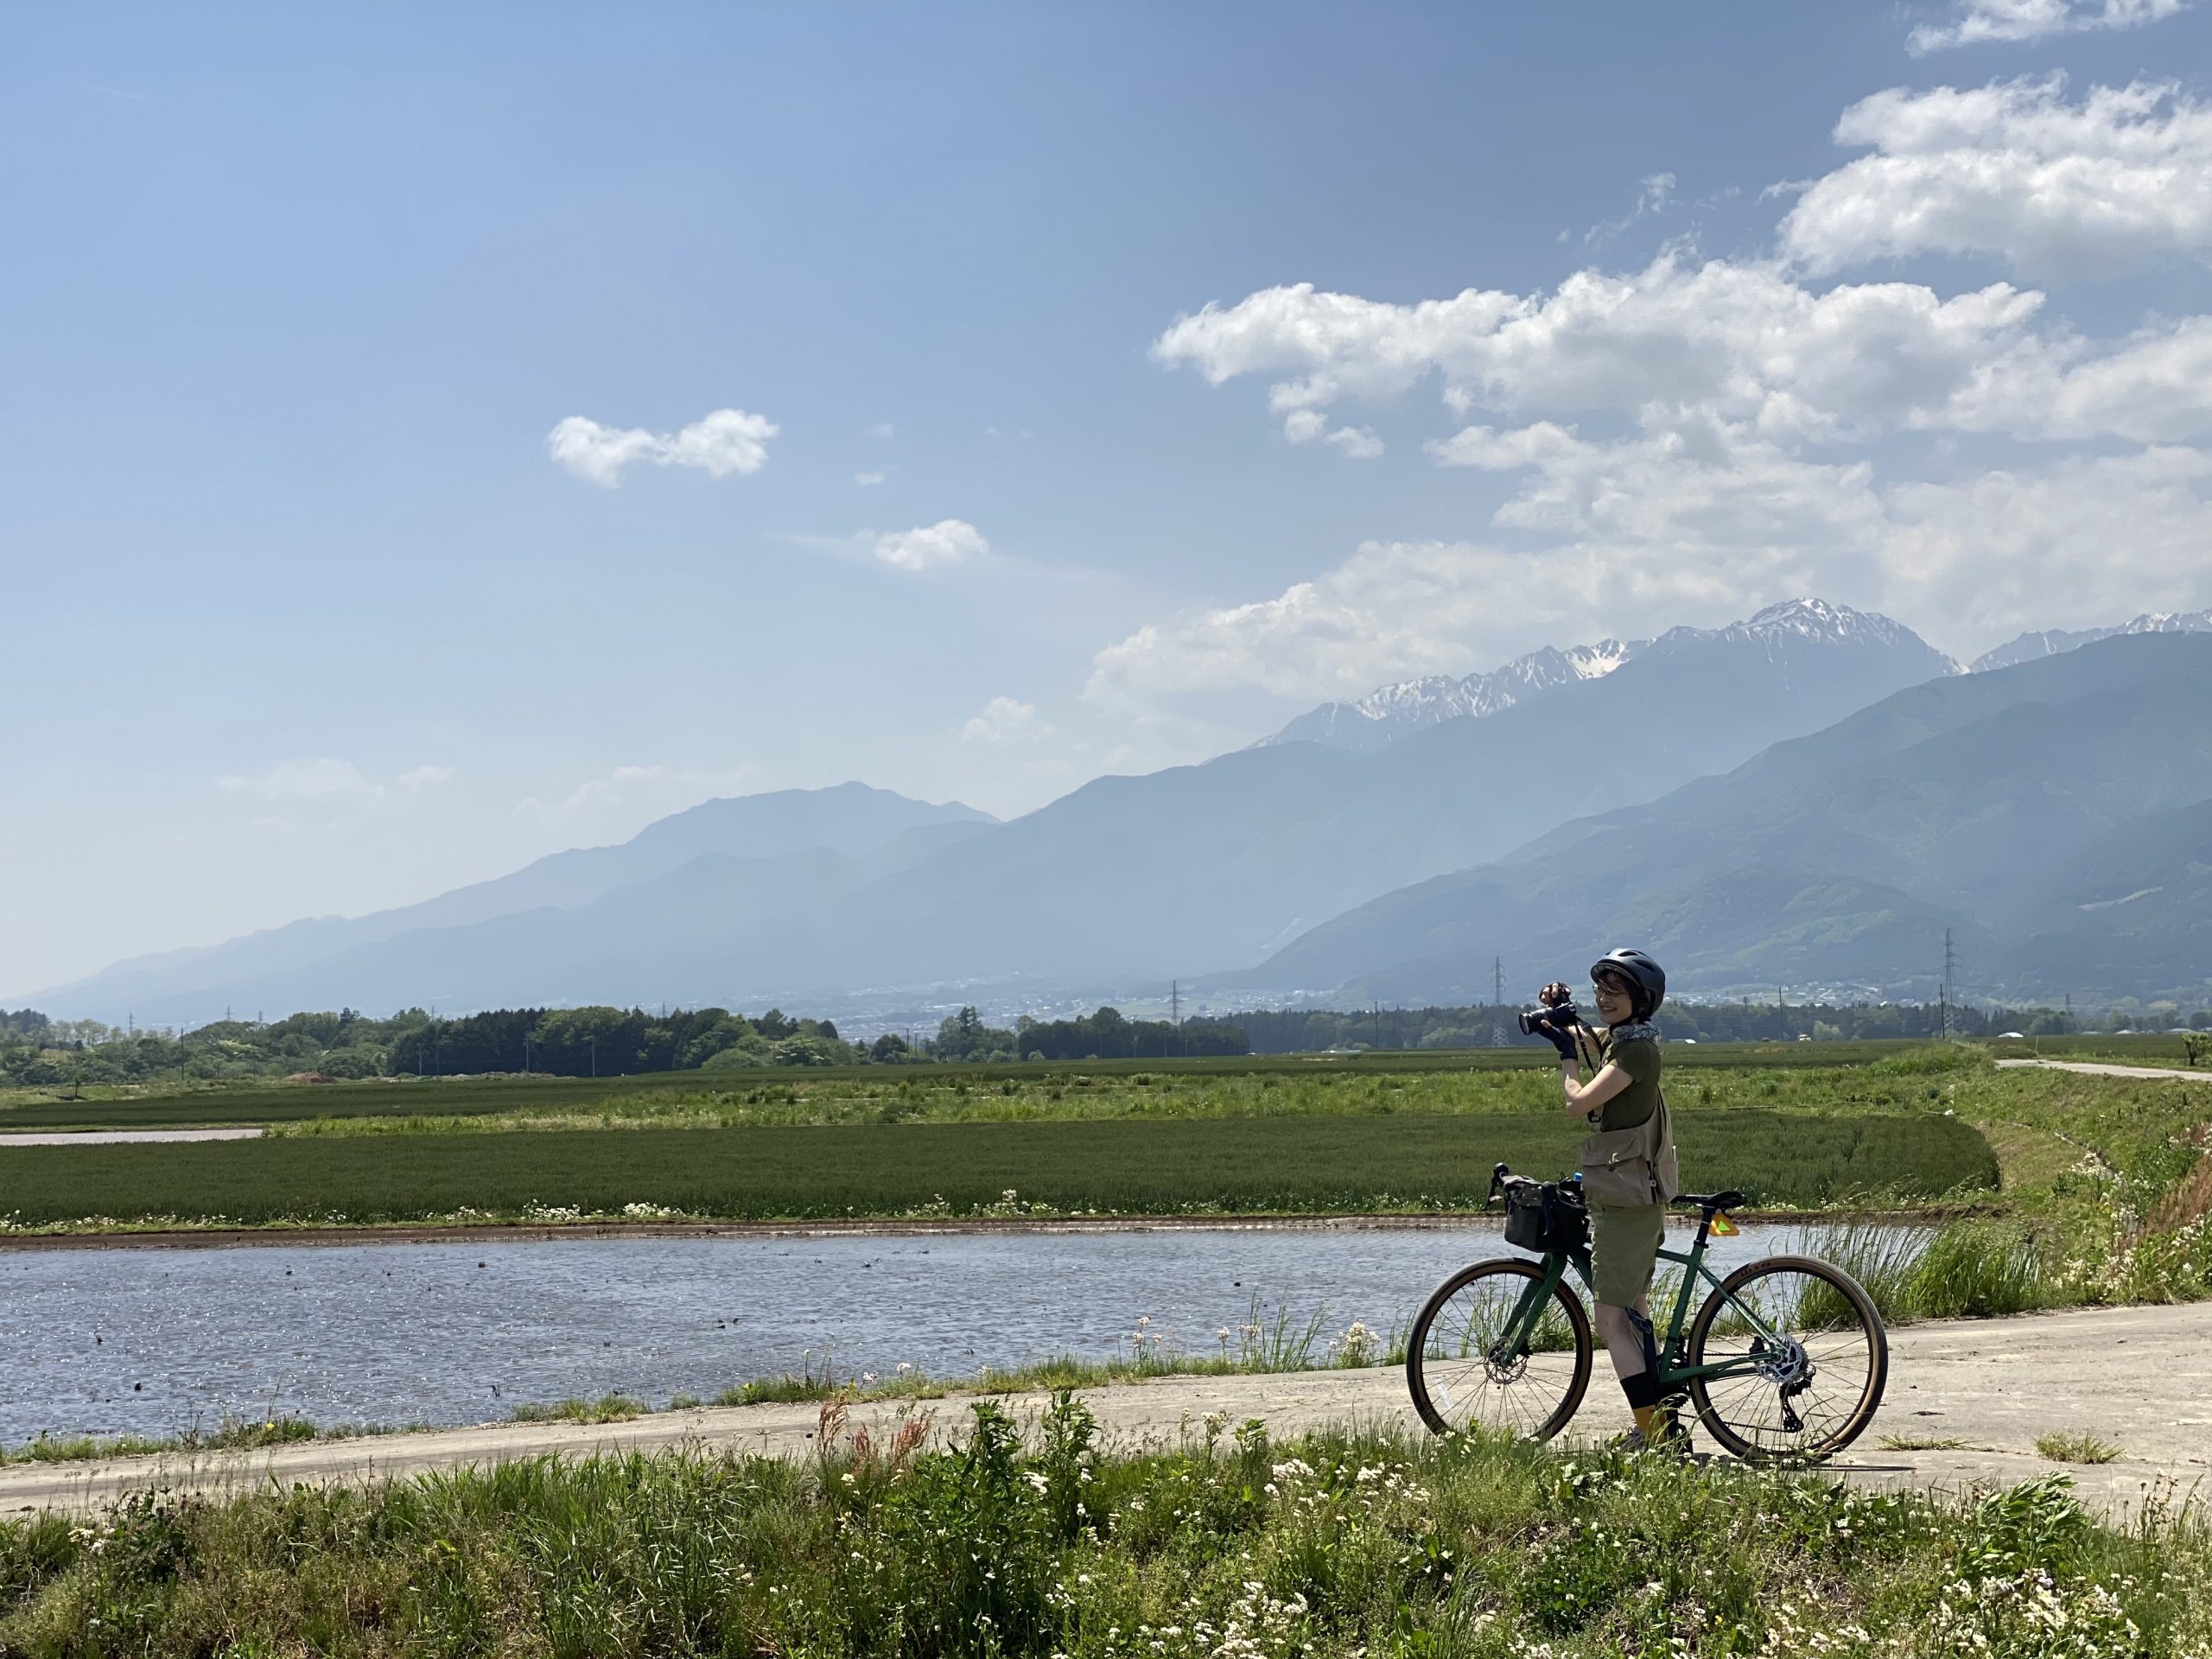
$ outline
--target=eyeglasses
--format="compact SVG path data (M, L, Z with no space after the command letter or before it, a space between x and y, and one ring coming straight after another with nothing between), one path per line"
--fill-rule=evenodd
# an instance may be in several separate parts
M1609 974L1593 977L1593 986L1601 992L1608 991L1624 996L1633 996L1633 987L1618 976Z

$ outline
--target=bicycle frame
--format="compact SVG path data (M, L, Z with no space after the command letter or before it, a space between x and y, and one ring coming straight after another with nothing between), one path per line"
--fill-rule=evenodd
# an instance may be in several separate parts
M1751 1353L1700 1366L1677 1365L1694 1283L1700 1280L1721 1294L1754 1333L1767 1343L1778 1345L1788 1338L1726 1289L1704 1262L1713 1217L1701 1215L1695 1238L1687 1253L1660 1247L1656 1255L1686 1268L1662 1339L1656 1379L1663 1391L1670 1393L1695 1378L1713 1379L1758 1370L1767 1361ZM1541 1259L1543 1276L1529 1284L1517 1300L1498 1344L1504 1355L1529 1352L1536 1325L1571 1264L1595 1304L1590 1253L1586 1247L1572 1252L1547 1252Z

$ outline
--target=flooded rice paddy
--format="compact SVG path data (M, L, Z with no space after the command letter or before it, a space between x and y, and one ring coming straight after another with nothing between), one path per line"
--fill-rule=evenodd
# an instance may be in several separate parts
M685 1393L706 1398L754 1378L834 1364L838 1377L891 1376L904 1364L946 1378L1065 1354L1098 1358L1128 1352L1140 1321L1169 1349L1208 1355L1260 1305L1286 1309L1296 1326L1326 1309L1315 1357L1355 1319L1383 1335L1405 1325L1438 1280L1468 1261L1507 1253L1494 1226L1419 1228L1182 1228L1115 1232L763 1236L0 1251L0 1338L7 1360L0 1442L14 1446L42 1433L161 1434L216 1428L224 1419L298 1414L321 1425L444 1425L505 1419L517 1404L623 1392L656 1404ZM1805 1230L1777 1224L1715 1242L1708 1259L1717 1268L1806 1245Z

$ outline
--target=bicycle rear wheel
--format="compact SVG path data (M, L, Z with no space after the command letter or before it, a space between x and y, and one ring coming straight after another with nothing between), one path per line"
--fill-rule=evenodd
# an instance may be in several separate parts
M1887 1344L1883 1322L1866 1291L1840 1269L1809 1257L1777 1256L1745 1265L1726 1276L1699 1311L1686 1343L1691 1366L1741 1361L1740 1368L1718 1378L1693 1378L1689 1392L1701 1422L1725 1448L1744 1460L1821 1460L1847 1446L1872 1421L1886 1384Z
M1440 1434L1477 1427L1541 1441L1559 1433L1579 1408L1590 1382L1593 1347L1589 1320L1581 1301L1561 1283L1554 1283L1524 1339L1508 1348L1504 1338L1516 1311L1544 1277L1541 1268L1524 1261L1501 1258L1465 1268L1440 1286L1417 1315L1408 1338L1406 1373L1414 1405L1427 1425Z

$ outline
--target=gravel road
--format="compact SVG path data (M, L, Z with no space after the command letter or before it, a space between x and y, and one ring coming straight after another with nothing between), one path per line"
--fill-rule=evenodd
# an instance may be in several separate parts
M1880 1414L1866 1435L1832 1467L1853 1482L1954 1491L2013 1484L2058 1467L2036 1453L2035 1440L2051 1432L2090 1433L2122 1450L2113 1463L2069 1469L2085 1500L2124 1516L2160 1488L2184 1497L2212 1473L2212 1303L2185 1306L2080 1311L1999 1320L1925 1323L1893 1332L1890 1384ZM0 1513L94 1510L125 1492L156 1486L218 1495L264 1484L353 1481L533 1456L702 1444L793 1458L810 1452L817 1415L812 1406L762 1406L658 1414L613 1425L506 1424L232 1452L9 1466L0 1470ZM1158 1380L1087 1392L1111 1440L1124 1446L1174 1442L1217 1411L1234 1422L1262 1416L1280 1436L1326 1423L1362 1422L1416 1430L1400 1371L1373 1370ZM1570 1434L1604 1437L1626 1427L1625 1410L1601 1377ZM967 1402L956 1396L925 1403L941 1433L957 1430ZM852 1418L880 1431L901 1408L887 1404L856 1407ZM1046 1398L1029 1394L1004 1402L1016 1414L1034 1415ZM1884 1442L1957 1442L1941 1450L1885 1447Z
M2168 1078L2191 1081L2212 1082L2212 1071L2158 1067L2092 1062L2073 1062L2027 1058L1999 1060L1994 1063L2000 1069L2048 1069L2094 1076L2142 1078Z

